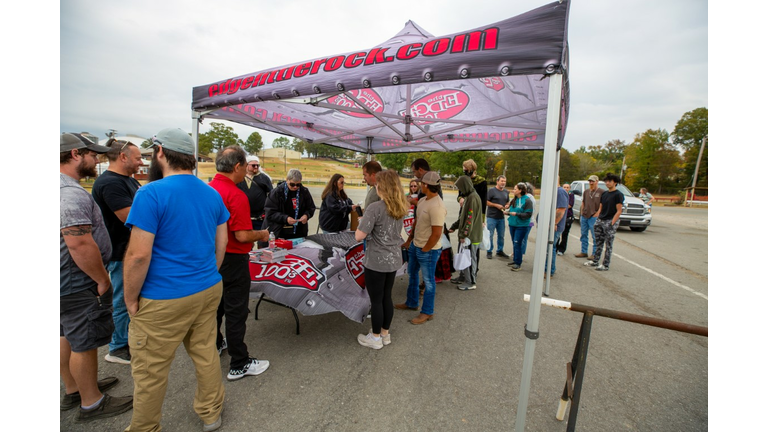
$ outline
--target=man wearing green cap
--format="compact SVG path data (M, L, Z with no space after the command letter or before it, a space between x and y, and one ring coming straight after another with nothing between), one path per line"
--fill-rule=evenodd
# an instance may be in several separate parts
M177 349L182 342L194 364L197 380L197 389L194 394L194 409L203 422L203 431L213 431L221 426L224 395L219 357L216 348L216 313L222 294L222 283L218 269L223 261L227 239L227 221L230 215L218 193L192 174L196 165L194 143L186 132L176 128L161 130L153 139L154 152L151 167L154 180L137 190L126 224L132 230L124 261L124 297L131 320L128 334L135 399L133 415L127 431L159 430L162 406L168 383L168 375Z

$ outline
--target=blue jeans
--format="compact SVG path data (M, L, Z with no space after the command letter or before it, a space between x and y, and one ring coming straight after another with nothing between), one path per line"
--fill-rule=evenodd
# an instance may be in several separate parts
M111 352L128 346L128 328L130 320L124 299L123 280L123 261L109 261L107 268L113 288L113 319L115 328L109 346L109 351Z
M496 252L503 252L504 245L505 229L504 231L505 221L502 217L502 219L486 218L486 226L490 233L490 247L487 251L487 253L492 253L494 248L494 230L497 234L497 247Z
M581 241L581 253L590 255L594 255L596 248L596 241L594 227L597 220L597 217L586 218L582 216L580 217L581 233L580 239ZM592 254L588 254L589 238L590 232L592 237L593 249Z
M534 226L529 224L525 235L522 241L521 250L522 250L522 254L524 255L526 254L528 238L530 232Z
M522 249L524 241L530 229L530 225L524 226L513 226L509 225L510 236L513 242L513 263L519 265L522 263L523 255Z
M554 243L552 249L547 251L547 261L549 261L549 257L551 253L552 259L550 273L552 275L554 275L556 271L556 267L557 247L559 240L563 232L556 232L553 239Z
M440 249L424 252L418 247L411 243L408 251L409 255L408 269L409 277L406 305L411 308L418 308L419 300L419 269L421 271L425 286L421 313L429 315L434 314L434 303L436 286L435 281L435 272L438 259L441 253Z

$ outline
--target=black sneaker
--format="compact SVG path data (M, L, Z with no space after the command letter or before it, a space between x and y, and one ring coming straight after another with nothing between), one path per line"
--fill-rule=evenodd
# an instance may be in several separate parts
M487 255L487 259L491 259L493 258L493 254L490 252L488 252Z
M221 356L223 351L228 348L228 346L226 338L224 338L220 347L218 347L218 352L219 356Z
M496 253L496 256L503 258L510 258L510 255L507 254L502 251Z
M80 405L81 401L81 396L79 392L76 392L72 394L65 394L61 400L60 405L60 410L65 411L76 407ZM108 377L98 381L97 383L99 391L103 392L113 387L118 384L119 380L117 377Z
M105 360L108 362L120 364L130 364L131 358L128 345L126 346L110 352L105 356Z
M522 266L512 263L511 266L511 270L514 271L519 271L521 267Z
M133 396L113 397L104 393L102 402L95 408L88 410L80 409L75 420L79 422L87 421L110 417L118 415L132 409Z

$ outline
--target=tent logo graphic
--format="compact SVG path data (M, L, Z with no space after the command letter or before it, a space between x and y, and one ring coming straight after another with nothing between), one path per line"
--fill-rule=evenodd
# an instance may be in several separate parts
M428 94L419 99L412 104L411 111L412 116L420 119L427 118L438 120L445 119L449 119L459 114L468 106L470 99L469 95L462 90L454 89L445 89ZM405 109L398 112L401 116L405 116ZM432 123L430 122L419 122L422 123Z
M354 97L361 102L365 107L374 112L379 113L383 112L384 106L383 100L379 94L373 90L367 89L349 91L349 93ZM333 97L328 99L328 103L342 107L361 109L361 107L353 99L342 93ZM367 113L354 112L341 110L340 112L353 117L364 118L370 118L374 116Z
M350 274L361 289L365 289L365 279L363 263L364 254L363 243L360 243L348 250L345 257L346 267Z
M480 78L479 81L481 82L488 88L498 92L505 88L505 83L498 77L490 77L488 78Z
M293 255L288 255L282 261L275 263L258 263L250 262L252 280L263 282L271 283L280 287L305 289L316 292L326 279L325 275L309 260L305 258Z

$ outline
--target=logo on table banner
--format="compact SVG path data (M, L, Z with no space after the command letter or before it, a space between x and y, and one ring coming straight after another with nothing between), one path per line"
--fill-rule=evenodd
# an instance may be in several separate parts
M311 261L305 258L293 255L288 255L282 261L275 263L258 263L250 262L251 270L252 280L260 282L268 282L279 286L291 288L301 288L313 291L317 291L320 286L325 282L326 278L323 272L318 269Z
M451 89L444 89L424 96L413 103L411 107L411 116L421 118L429 118L437 120L444 119L449 119L461 113L468 105L470 99L468 94L461 90ZM401 116L405 115L405 109L398 112ZM419 123L431 123L423 121Z
M505 88L505 84L500 77L490 77L488 78L480 78L479 81L483 83L487 87L498 92Z
M363 263L364 254L363 243L359 243L347 251L345 258L347 270L361 289L365 289L365 279Z
M369 89L362 89L360 90L351 90L349 93L359 100L364 106L374 112L378 113L383 112L384 102L377 92ZM339 94L328 99L327 102L334 105L351 108L362 109L355 101L344 94ZM353 117L364 118L370 118L374 116L370 114L346 111L341 110L340 112Z
M412 214L403 219L404 228L408 234L410 232L414 222L414 218L413 218Z

